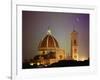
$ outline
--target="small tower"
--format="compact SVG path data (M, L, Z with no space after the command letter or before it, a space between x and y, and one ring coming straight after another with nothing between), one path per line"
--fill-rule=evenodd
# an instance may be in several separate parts
M71 56L72 60L78 60L78 46L79 48L78 43L78 31L77 33L74 29L73 32L71 34Z

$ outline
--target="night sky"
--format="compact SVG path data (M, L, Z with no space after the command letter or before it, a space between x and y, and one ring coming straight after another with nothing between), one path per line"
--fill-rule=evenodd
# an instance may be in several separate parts
M23 60L28 59L32 59L34 55L37 55L38 53L38 46L41 39L43 39L43 36L44 38L47 32L48 28L48 26L51 30L52 34L57 40L59 44L60 48L66 49L65 50L66 54L70 54L71 50L70 35L73 30L73 26L74 26L76 31L78 32L79 48L79 57L81 58L83 57L88 58L89 56L89 14L77 13L65 13L49 12L44 12L28 11L22 11L22 54L23 58L22 58Z

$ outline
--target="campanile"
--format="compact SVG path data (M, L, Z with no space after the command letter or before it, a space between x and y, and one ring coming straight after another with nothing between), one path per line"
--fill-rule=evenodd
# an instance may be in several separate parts
M79 48L78 41L78 32L74 30L73 31L71 34L71 56L72 60L78 60L78 46Z

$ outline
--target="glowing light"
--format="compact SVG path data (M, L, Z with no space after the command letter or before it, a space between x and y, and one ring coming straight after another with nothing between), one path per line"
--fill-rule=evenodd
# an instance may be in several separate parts
M37 65L39 66L40 64L38 61Z
M51 34L51 30L49 28L48 30L48 34Z
M46 65L45 65L46 67L48 66Z
M86 59L85 58L81 58L81 61L85 61Z
M35 64L31 62L30 65L33 66Z

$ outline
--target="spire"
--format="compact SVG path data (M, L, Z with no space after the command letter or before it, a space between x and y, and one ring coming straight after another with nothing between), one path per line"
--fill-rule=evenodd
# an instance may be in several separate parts
M51 30L49 26L48 29L47 34L51 35Z
M73 22L73 31L75 31L75 26Z
M76 30L75 26L76 28L75 24L76 24L80 21L78 17L76 19L75 17L75 21L74 19L72 25L73 23L73 31L77 31Z

